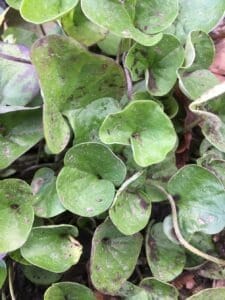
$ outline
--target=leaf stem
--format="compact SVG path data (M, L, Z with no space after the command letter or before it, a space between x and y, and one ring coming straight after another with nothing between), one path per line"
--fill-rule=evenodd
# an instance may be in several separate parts
M10 264L8 270L8 277L9 289L10 295L12 300L16 300L16 298L13 287L13 268L12 264Z
M144 170L140 171L136 173L126 180L121 186L118 190L116 194L116 197L115 198L119 196L127 187L128 186L133 182L136 180L143 174Z
M198 249L193 246L187 241L183 237L179 227L178 220L176 205L174 200L172 196L166 192L163 188L157 185L157 187L161 190L166 194L168 199L170 203L172 215L172 220L175 233L178 240L183 247L195 254L207 260L215 263L221 265L225 265L225 260L209 255L206 253Z

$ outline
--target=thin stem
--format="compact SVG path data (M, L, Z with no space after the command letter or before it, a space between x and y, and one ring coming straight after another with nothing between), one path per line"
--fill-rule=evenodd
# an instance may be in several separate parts
M157 187L165 193L166 193L168 199L170 203L172 215L172 220L175 233L178 240L183 247L195 254L207 260L215 263L221 265L225 265L225 260L206 254L208 253L203 252L200 250L191 245L190 243L186 241L182 235L179 227L178 220L176 205L174 200L172 196L165 191L164 189L157 185Z
M119 196L127 187L128 186L133 182L136 180L143 174L144 170L140 171L131 176L131 177L124 182L118 190L116 194L116 197L115 198Z
M125 75L127 84L127 91L128 99L131 100L132 98L133 91L133 87L131 75L129 70L126 68L125 63L126 54L124 53L122 60L124 68Z
M7 54L1 53L0 52L0 57L7 60L18 62L20 63L31 64L31 62L32 61L28 60L21 58L12 56Z
M12 300L16 300L16 298L13 287L13 267L11 263L8 269L8 276L9 290L11 297Z

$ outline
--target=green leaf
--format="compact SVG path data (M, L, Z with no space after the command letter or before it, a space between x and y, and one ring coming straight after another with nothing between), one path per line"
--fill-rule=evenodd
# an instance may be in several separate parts
M61 19L62 25L64 30L67 34L86 46L90 46L104 39L107 33L107 30L93 23L88 19L87 18L82 11L80 5L76 5L78 6L73 10L72 10L66 15Z
M46 22L59 18L71 10L78 4L78 0L54 0L46 2L45 0L39 0L37 5L36 0L23 0L20 8L20 12L22 16L26 21L31 22L36 24L40 24Z
M185 52L185 59L186 63L185 67L179 69L178 74L179 81L179 85L184 94L189 98L193 100L201 96L204 92L213 87L218 83L218 79L208 69L212 62L214 57L214 51L215 51L213 42L209 36L205 32L201 31L193 31L188 35Z
M152 47L146 47L135 43L129 51L126 58L125 63L127 67L130 71L133 79L135 81L142 79L146 72L146 78L147 84L149 91L152 95L161 96L167 94L171 90L175 83L177 79L176 71L182 64L184 60L184 52L183 48L178 40L174 36L170 35L164 35L161 41L156 45Z
M41 269L35 266L27 265L26 267L26 265L22 267L22 270L26 278L33 283L37 285L49 285L54 282L59 281L63 274L53 273L43 269Z
M182 168L171 178L168 184L168 189L171 194L179 197L177 204L179 211L178 215L179 217L179 223L181 228L185 233L190 235L199 231L208 234L215 234L221 231L225 226L225 193L223 184L219 180L219 179L206 169L195 165L190 165Z
M30 61L30 56L29 49L22 45L10 44L0 42L0 104L5 105L24 106L29 103L30 103L33 98L38 95L39 91L39 85L37 75L33 66Z
M179 5L178 4L178 0L166 0L168 1L160 0L153 0L149 1L145 0L137 0L135 10L135 22L136 26L143 32L147 34L154 34L160 32L164 30L172 24L176 18L178 14Z
M142 241L142 237L139 233L131 236L125 236L116 229L109 219L105 219L107 220L99 226L95 231L92 243L91 260L91 264L90 269L92 282L98 290L104 293L113 295L119 290L122 285L133 272L141 249Z
M34 110L29 110L10 112L3 114L0 113L0 169L3 169L7 167L14 161L41 140L43 135L41 111L36 109Z
M0 182L0 196L1 200L0 205L0 230L1 234L0 249L0 253L6 253L17 249L21 247L26 241L30 233L32 226L34 218L34 212L32 207L33 197L32 192L29 185L25 182L19 179L6 179L1 181Z
M124 92L125 82L124 74L122 68L110 58L90 53L73 39L66 37L52 35L39 40L34 45L32 49L32 60L37 70L39 77L44 99L44 114L43 119L45 136L49 149L54 153L58 153L64 149L70 138L68 125L62 115L66 111L82 108L86 106L96 99L107 97L112 97L116 99L120 99Z
M164 160L166 156L173 148L176 142L176 134L172 124L168 117L162 110L159 105L152 101L148 100L132 101L123 111L107 116L100 129L99 136L102 141L107 144L115 144L131 145L135 162L142 167L146 167L152 164L158 163ZM152 151L148 151L150 147Z
M109 212L110 219L117 228L121 232L126 235L131 235L140 231L146 226L149 220L151 212L151 201L143 188L141 190L140 188L135 191L129 190L129 185L123 192L116 195L113 205L110 209Z
M7 270L5 262L2 260L0 260L0 289L1 289L6 279L7 275Z
M5 1L9 4L8 5L15 9L18 9L19 11L22 1L24 0L7 0Z
M122 38L118 36L110 32L109 32L104 39L97 44L100 49L105 53L109 55L116 56L119 52L120 54L126 51L128 51L129 47L129 45L128 45L130 41L129 39L120 39Z
M64 207L65 207L70 211L76 214L89 217L98 215L107 210L113 201L115 189L113 185L120 185L126 177L126 168L122 161L117 157L113 153L108 147L98 143L84 143L72 147L67 153L64 160L65 166L61 171L57 179L57 190L61 201Z
M179 13L177 18L174 23L170 29L170 32L175 34L183 42L185 41L186 37L191 31L198 30L202 30L208 33L221 21L224 15L225 5L224 0L217 0L213 1L209 0L188 0L190 1L183 0L179 0Z
M33 43L37 40L37 34L36 34L33 32L22 28L11 26L13 27L8 27L4 32L2 36L3 40L5 43L18 44L23 45L27 47L31 47Z
M163 227L162 223L157 223L152 226L150 223L147 233L145 245L146 251L147 260L152 273L157 279L164 281L170 281L177 277L183 271L185 264L185 260L186 260L184 248L170 241L167 237L163 231Z
M90 289L85 286L78 283L66 282L62 282L54 284L52 286L47 289L44 295L44 300L73 300L77 299L82 300L94 300L96 299L93 293Z
M136 1L132 0L127 3L127 1L125 2L106 0L92 1L94 0L81 0L81 6L84 13L92 22L107 29L116 35L126 38L132 38L139 43L148 46L152 45L157 44L162 37L162 33L155 35L148 35L142 32L134 26L134 22L133 18Z
M212 300L210 299L217 300L221 300L225 299L224 297L225 293L225 288L221 288L223 287L219 288L211 288L203 290L196 294L192 296L187 298L187 300Z
M78 235L78 231L76 227L69 225L53 225L51 226L45 226L37 227L33 228L29 237L26 243L21 249L21 253L24 258L29 262L34 265L38 267L52 272L59 273L65 272L67 270L73 265L74 265L79 261L82 251L82 247L78 241L73 238Z
M40 168L35 174L31 184L32 189L35 196L35 198L34 211L37 216L44 218L50 218L56 216L61 213L65 211L65 208L62 206L56 191L56 177L54 176L54 172L52 169L46 168Z
M120 289L116 294L123 298L121 299L132 300L137 300L135 299L142 300L147 300L149 299L147 291L146 291L142 288L133 284L132 283L127 281L122 285ZM150 299L152 300L151 297Z
M99 129L103 121L108 114L114 113L120 110L119 103L115 100L111 98L103 98L94 101L88 105L83 108L75 110L71 110L66 113L66 115L72 128L74 132L76 144L84 142L95 141L99 141L99 137L98 135Z
M178 298L178 292L176 288L174 286L158 280L154 278L145 278L141 281L140 286L140 287L144 289L147 292L149 300L162 300L160 299L167 300L177 300Z
M202 269L199 269L198 274L203 277L206 278L217 280L224 280L225 278L225 267L223 266L218 265L214 263L207 263L200 268Z

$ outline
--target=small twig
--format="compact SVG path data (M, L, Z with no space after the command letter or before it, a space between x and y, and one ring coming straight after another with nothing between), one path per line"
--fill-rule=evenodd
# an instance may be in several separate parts
M133 182L135 181L143 174L144 170L140 171L131 176L131 177L124 182L118 190L116 194L116 198L115 196L116 199L127 187L128 186Z
M221 265L225 265L225 260L206 254L208 253L203 252L200 250L191 245L190 243L185 240L181 233L178 223L178 219L175 201L174 201L173 197L169 194L161 187L157 185L158 188L167 195L167 197L170 203L172 215L172 220L175 233L178 240L180 244L188 250L197 255L207 260L215 263Z
M42 24L40 24L40 29L42 33L43 36L46 36L47 35L44 28Z
M12 300L16 300L16 298L13 287L13 266L14 265L10 264L8 270L8 277L9 289L10 295Z

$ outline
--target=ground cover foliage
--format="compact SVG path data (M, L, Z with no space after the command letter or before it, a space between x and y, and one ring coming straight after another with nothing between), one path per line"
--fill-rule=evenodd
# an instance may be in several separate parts
M63 0L7 0L1 1L0 20L1 32L0 53L0 286L2 299L86 300L125 299L132 300L225 299L225 92L223 60L225 51L223 47L225 0L209 0Z

